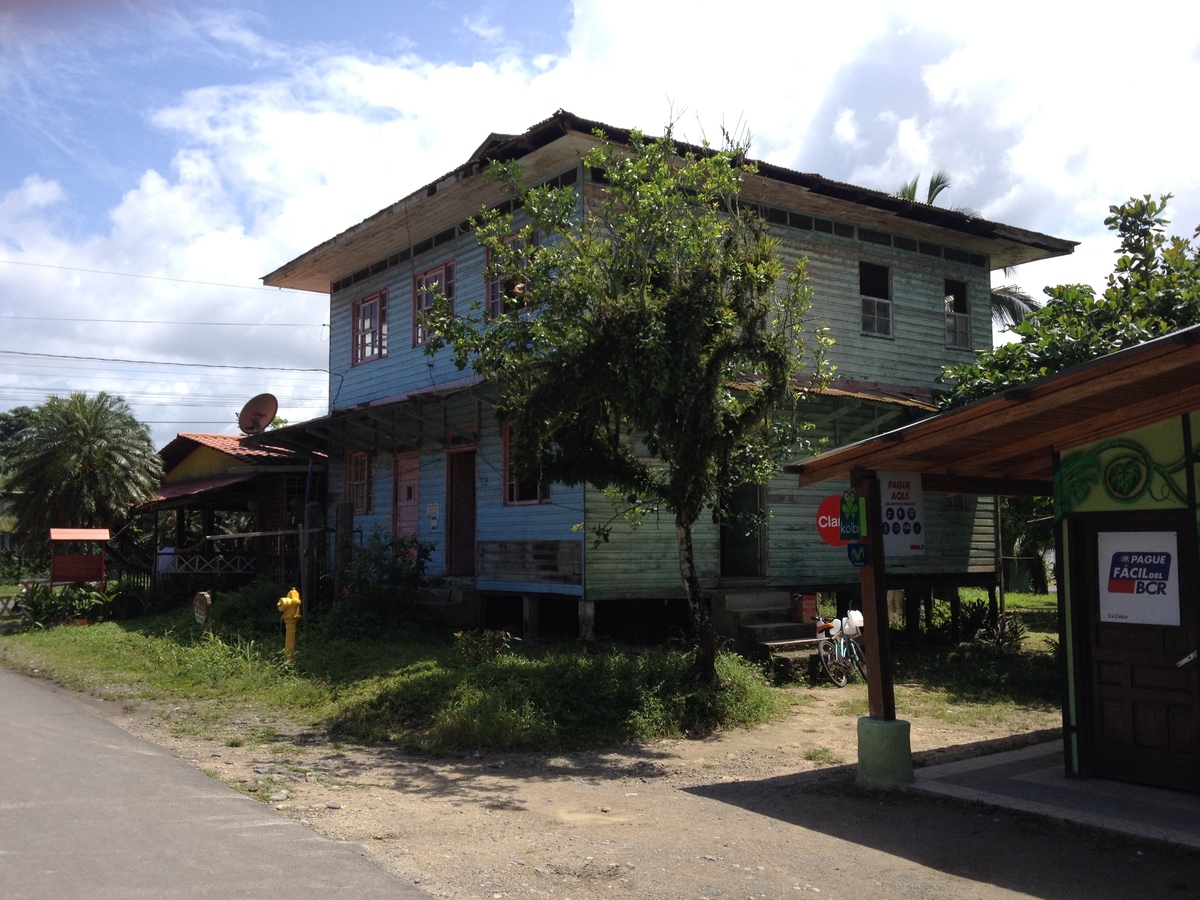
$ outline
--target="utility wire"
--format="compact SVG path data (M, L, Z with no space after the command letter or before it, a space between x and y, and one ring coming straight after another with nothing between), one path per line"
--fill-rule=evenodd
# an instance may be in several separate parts
M327 369L272 366L262 366L184 362L95 357L91 356L50 354L0 349L0 355L5 355L38 358L148 365L227 369L325 373Z
M135 273L110 271L16 260L0 259L0 263L76 272L163 281L175 283L260 291L285 291L302 294L311 294L315 292L304 291L288 288L274 288L264 285L255 285L220 283Z
M142 324L233 327L317 327L324 328L328 327L326 323L270 323L191 321L135 319L105 319L72 317L26 316L10 315L0 317L0 321L5 320L72 322L127 324Z

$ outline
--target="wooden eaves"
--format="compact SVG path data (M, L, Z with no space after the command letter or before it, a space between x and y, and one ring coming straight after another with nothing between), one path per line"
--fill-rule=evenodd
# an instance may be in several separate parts
M1055 453L1200 409L1200 326L1194 326L873 437L785 465L784 472L797 475L802 486L844 477L861 470L920 472L925 490L953 493L1052 496Z

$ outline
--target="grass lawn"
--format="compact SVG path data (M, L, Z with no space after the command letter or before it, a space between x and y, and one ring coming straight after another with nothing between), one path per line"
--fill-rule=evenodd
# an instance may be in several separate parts
M35 629L0 638L0 663L113 699L147 699L185 706L190 731L249 716L325 727L351 741L393 742L406 748L440 753L464 749L551 749L610 745L755 724L779 715L796 701L795 693L770 688L760 668L732 654L722 655L719 688L696 685L688 653L604 645L526 645L496 633L467 633L456 637L413 627L341 638L311 627L301 629L295 662L282 660L282 634L252 639L213 635L196 624L189 608L123 622ZM1009 594L1007 607L1020 615L1028 630L1021 652L1002 654L970 643L955 647L931 638L914 645L898 642L892 650L897 700L907 711L957 722L1010 722L1034 711L1059 708L1060 677L1055 656L1057 621L1055 597ZM847 716L865 712L847 707Z

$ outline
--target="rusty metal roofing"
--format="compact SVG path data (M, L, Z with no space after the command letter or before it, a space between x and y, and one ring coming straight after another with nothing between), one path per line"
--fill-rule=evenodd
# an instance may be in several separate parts
M293 463L297 461L296 455L289 450L257 444L244 443L244 436L240 436L194 433L179 433L176 438L166 445L159 453L168 471L176 466L199 447L208 447L250 465L259 464L263 465Z
M160 485L157 489L154 500L141 504L134 509L138 513L147 513L162 508L170 508L175 501L217 491L252 480L256 475L252 473L239 473L208 476Z
M798 475L802 485L848 476L856 469L920 472L927 489L971 493L1052 495L1056 453L1200 409L1200 326L1195 326L1020 386L930 418L787 465L783 471Z

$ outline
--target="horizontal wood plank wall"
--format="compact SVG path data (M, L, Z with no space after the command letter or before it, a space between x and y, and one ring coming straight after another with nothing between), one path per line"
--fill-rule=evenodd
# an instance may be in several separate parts
M580 540L550 541L481 540L478 544L478 579L482 581L499 582L516 588L522 584L561 585L582 585L582 546Z
M460 378L466 373L457 370L448 349L430 358L422 347L412 347L413 278L422 271L451 259L456 262L456 300L458 308L466 311L472 302L482 303L484 298L484 251L473 233L467 233L395 267L337 292L331 297L330 328L330 409L335 410ZM354 302L383 289L388 289L388 349L387 356L351 366L352 316Z
M790 271L801 257L808 256L809 283L813 290L813 306L808 320L827 325L835 342L828 355L840 374L853 379L909 385L934 386L943 365L972 361L973 351L991 346L990 273L982 268L841 238L775 227L772 232L782 240L780 252ZM861 296L859 292L859 261L891 267L893 310L893 338L883 338L861 334ZM950 349L945 346L945 279L963 280L968 284L973 350Z

